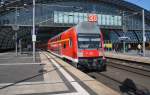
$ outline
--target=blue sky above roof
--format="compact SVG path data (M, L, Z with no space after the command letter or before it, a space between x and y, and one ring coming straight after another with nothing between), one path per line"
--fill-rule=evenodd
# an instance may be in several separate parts
M150 0L124 0L132 3L133 3L144 8L148 10L150 10Z

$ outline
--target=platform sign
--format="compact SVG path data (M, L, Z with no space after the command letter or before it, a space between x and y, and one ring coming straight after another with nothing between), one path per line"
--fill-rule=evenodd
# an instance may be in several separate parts
M36 40L36 35L32 35L32 41L35 42Z
M88 17L88 21L91 22L97 22L98 18L96 14L90 14Z
M145 43L146 41L146 37L145 35L143 40L144 40Z

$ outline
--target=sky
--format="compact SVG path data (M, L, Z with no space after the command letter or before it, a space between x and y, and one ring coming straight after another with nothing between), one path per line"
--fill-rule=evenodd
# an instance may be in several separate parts
M124 0L132 3L133 3L144 8L148 10L150 10L150 0Z

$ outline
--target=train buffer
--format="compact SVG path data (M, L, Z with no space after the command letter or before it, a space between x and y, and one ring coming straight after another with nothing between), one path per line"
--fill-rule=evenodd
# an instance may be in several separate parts
M70 65L53 55L47 52L41 51L40 51L36 53L36 61L34 64L32 61L32 54L25 53L16 57L15 53L11 52L5 53L1 53L0 56L0 95L32 95L52 95L50 94L57 95L107 95L120 95L119 93L99 82L82 72L78 70L74 67Z

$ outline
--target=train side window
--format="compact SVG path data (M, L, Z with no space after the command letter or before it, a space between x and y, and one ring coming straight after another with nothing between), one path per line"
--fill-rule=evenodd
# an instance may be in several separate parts
M66 43L64 43L63 47L66 48Z
M72 47L72 38L70 38L69 41L69 46Z

